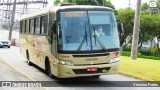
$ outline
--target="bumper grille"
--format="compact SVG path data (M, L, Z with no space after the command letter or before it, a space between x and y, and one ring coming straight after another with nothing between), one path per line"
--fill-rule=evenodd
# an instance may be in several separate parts
M103 71L104 69L109 71L110 67L106 67L108 68L97 68L97 71L90 71L90 72L86 70L88 69L75 69L72 71L76 74L91 74L104 73Z
M4 44L8 44L8 42L1 42Z

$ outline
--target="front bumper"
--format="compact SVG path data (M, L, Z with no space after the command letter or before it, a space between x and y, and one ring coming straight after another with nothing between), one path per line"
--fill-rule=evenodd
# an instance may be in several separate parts
M10 47L12 45L6 45L0 44L0 47Z
M56 77L63 78L78 77L84 76L88 76L101 75L110 74L114 74L118 73L119 62L115 62L117 63L107 64L92 65L80 66L70 66L58 64L58 76ZM88 73L87 68L88 68L90 67L96 67L97 69L97 71L89 72Z

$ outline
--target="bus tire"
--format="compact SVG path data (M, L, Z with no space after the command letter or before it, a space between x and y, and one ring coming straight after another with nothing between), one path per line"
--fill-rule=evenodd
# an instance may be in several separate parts
M28 65L30 66L34 65L33 64L30 60L29 54L27 49L26 55L27 59L27 61Z
M53 76L51 72L51 68L50 63L47 57L46 59L45 63L46 61L45 66L45 70L48 76L52 78L53 78Z
M101 76L99 75L95 75L97 76L92 76L92 78L99 78Z

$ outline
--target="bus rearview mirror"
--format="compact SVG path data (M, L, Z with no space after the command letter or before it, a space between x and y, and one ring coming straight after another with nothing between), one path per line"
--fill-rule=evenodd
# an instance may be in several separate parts
M122 22L119 20L117 20L117 26L119 33L123 34L124 32L124 27L123 22Z
M56 30L56 22L54 22L51 27L51 29L52 33L56 34L57 33Z

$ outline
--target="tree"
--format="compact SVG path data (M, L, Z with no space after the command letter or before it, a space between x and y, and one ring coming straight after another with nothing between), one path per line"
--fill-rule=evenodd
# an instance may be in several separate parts
M149 8L149 4L145 3L143 3L141 7L141 11L143 12L147 12Z
M75 3L78 5L94 5L95 3L94 4L93 0L75 0Z
M119 19L122 23L123 22L124 28L125 32L124 30L124 35L122 39L120 41L120 45L124 47L127 46L131 41L132 33L134 18L134 10L130 8L125 8L127 9L122 9L118 10L118 15L116 16L118 21Z
M54 5L58 5L60 2L60 0L55 0L54 3Z
M158 25L154 22L157 21L155 19L156 15L153 15L146 13L143 12L142 14L141 21L140 29L140 33L139 38L140 36L139 41L139 46L140 44L139 48L141 48L143 43L153 39L155 36L155 34L154 33L158 30L155 30L155 26L156 26Z
M62 2L67 3L76 3L78 5L97 5L97 2L99 6L103 6L103 0L65 0ZM115 9L115 8L113 4L109 1L105 1L105 6L112 8L114 11ZM55 0L54 3L56 6L59 2L60 4L60 0Z
M112 8L114 11L115 9L115 8L113 4L109 1L106 1L105 6Z
M155 8L150 7L148 3L143 3L141 7L142 12L147 12L153 14L160 14L160 0L157 0L156 4L157 2L157 7Z

